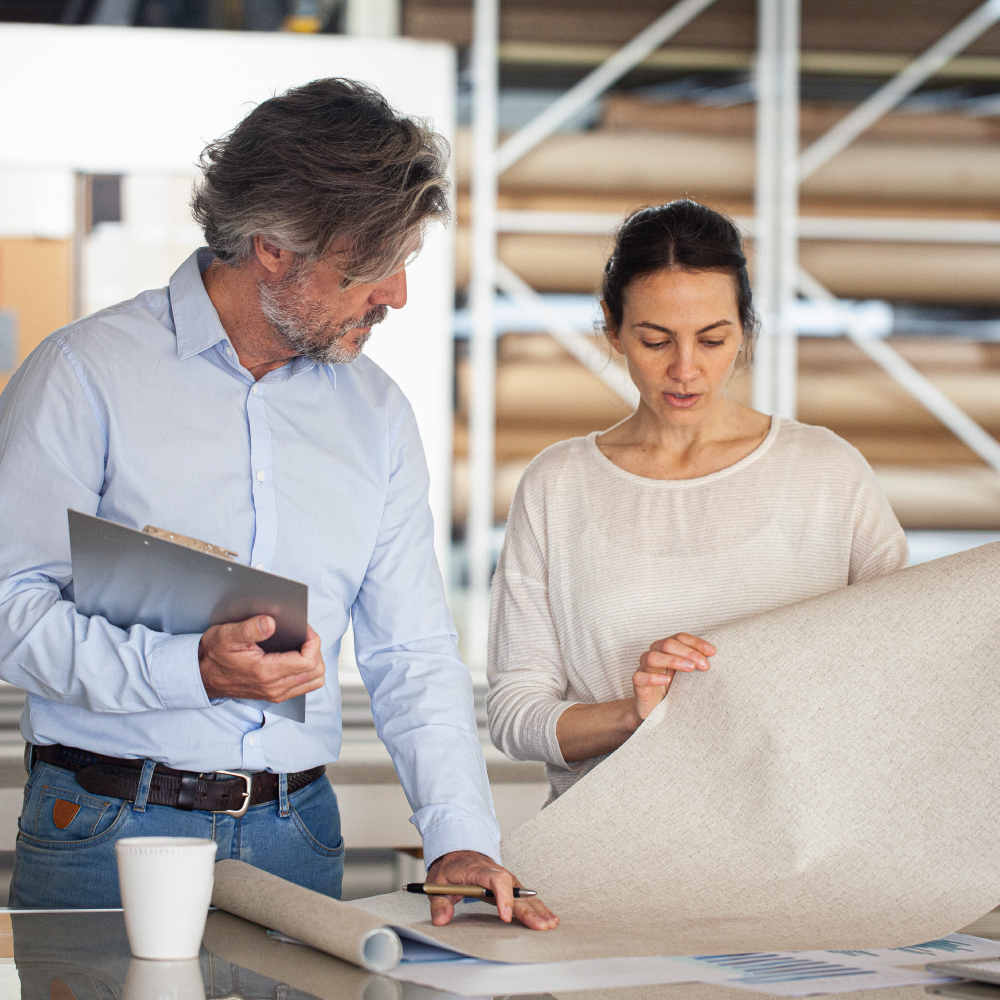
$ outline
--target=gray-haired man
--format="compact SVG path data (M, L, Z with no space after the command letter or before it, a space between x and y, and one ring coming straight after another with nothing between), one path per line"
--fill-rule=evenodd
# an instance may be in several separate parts
M393 111L377 91L336 78L298 88L258 106L229 136L207 148L194 210L209 246L188 258L164 289L151 291L53 333L23 364L0 398L0 674L30 693L22 724L32 762L11 887L11 906L100 907L119 905L112 843L125 835L183 835L215 838L220 858L236 857L332 896L340 893L344 849L336 800L322 774L341 749L340 697L336 679L325 677L324 656L335 661L349 617L378 732L389 748L414 813L434 883L479 883L495 889L500 915L543 929L558 922L541 902L512 899L513 878L500 864L497 829L472 709L470 678L460 660L434 554L426 468L412 410L394 383L360 352L372 326L406 302L405 262L418 250L424 226L447 215L444 142L426 126ZM258 645L275 627L267 616L212 628L202 635L168 635L137 626L125 631L75 612L65 519L69 507L137 527L150 523L234 549L252 565L308 583L312 629L300 652L267 655ZM306 725L262 713L234 699L283 700L308 693ZM219 771L252 773L251 807L237 818L246 782ZM451 919L453 900L432 900L435 923Z

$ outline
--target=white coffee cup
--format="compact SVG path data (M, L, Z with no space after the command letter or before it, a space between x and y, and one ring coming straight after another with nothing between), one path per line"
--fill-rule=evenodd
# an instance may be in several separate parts
M213 840L177 837L138 837L119 840L115 845L126 928L132 953L137 958L161 960L183 960L198 958L214 882L214 865L217 846Z
M124 987L124 1000L205 1000L206 995L199 962L196 958L180 961L158 961L134 958L129 967Z

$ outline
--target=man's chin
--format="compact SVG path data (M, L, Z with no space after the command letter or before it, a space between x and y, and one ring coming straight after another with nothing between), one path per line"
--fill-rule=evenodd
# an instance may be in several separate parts
M320 364L350 364L360 356L367 341L370 330L362 334L349 339L343 335L337 337L333 342L313 343L306 345L299 344L294 346L298 349L300 355Z

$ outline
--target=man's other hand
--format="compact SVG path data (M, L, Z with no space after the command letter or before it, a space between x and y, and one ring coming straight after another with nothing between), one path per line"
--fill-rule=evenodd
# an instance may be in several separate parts
M321 638L311 627L307 627L307 638L301 650L283 653L267 653L258 645L274 633L276 625L271 616L257 616L241 622L213 626L204 633L199 643L198 654L202 679L209 698L234 698L282 702L321 687L324 683L325 668L321 653Z
M427 873L426 883L438 885L480 885L493 891L499 915L506 923L515 918L529 928L537 930L555 929L560 921L538 897L514 899L512 887L522 885L514 875L485 855L471 851L456 851L444 855L434 861ZM455 912L455 904L461 900L461 896L435 896L429 897L433 925L441 926L449 923Z

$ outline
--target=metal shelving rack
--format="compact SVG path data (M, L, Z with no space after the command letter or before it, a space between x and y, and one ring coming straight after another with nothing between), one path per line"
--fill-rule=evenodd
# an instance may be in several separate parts
M1000 473L1000 444L885 342L886 329L876 330L850 302L841 302L798 266L799 236L858 240L999 243L1000 223L957 220L800 219L797 192L802 181L823 166L1000 20L1000 0L987 0L806 149L799 152L800 0L758 0L755 219L742 221L755 240L755 297L764 322L753 380L753 405L762 411L793 418L796 414L797 338L794 304L799 295L837 312L845 334L992 467ZM473 668L484 666L494 537L493 516L496 357L495 296L498 289L535 314L541 328L551 333L567 350L630 403L635 403L635 389L617 366L609 366L590 340L571 327L527 284L496 258L498 232L607 233L619 219L594 213L497 211L498 176L639 64L712 4L713 0L681 0L559 98L542 113L499 145L497 128L499 0L474 0L472 78L474 91L472 197L470 497L467 533L470 590L466 650Z

